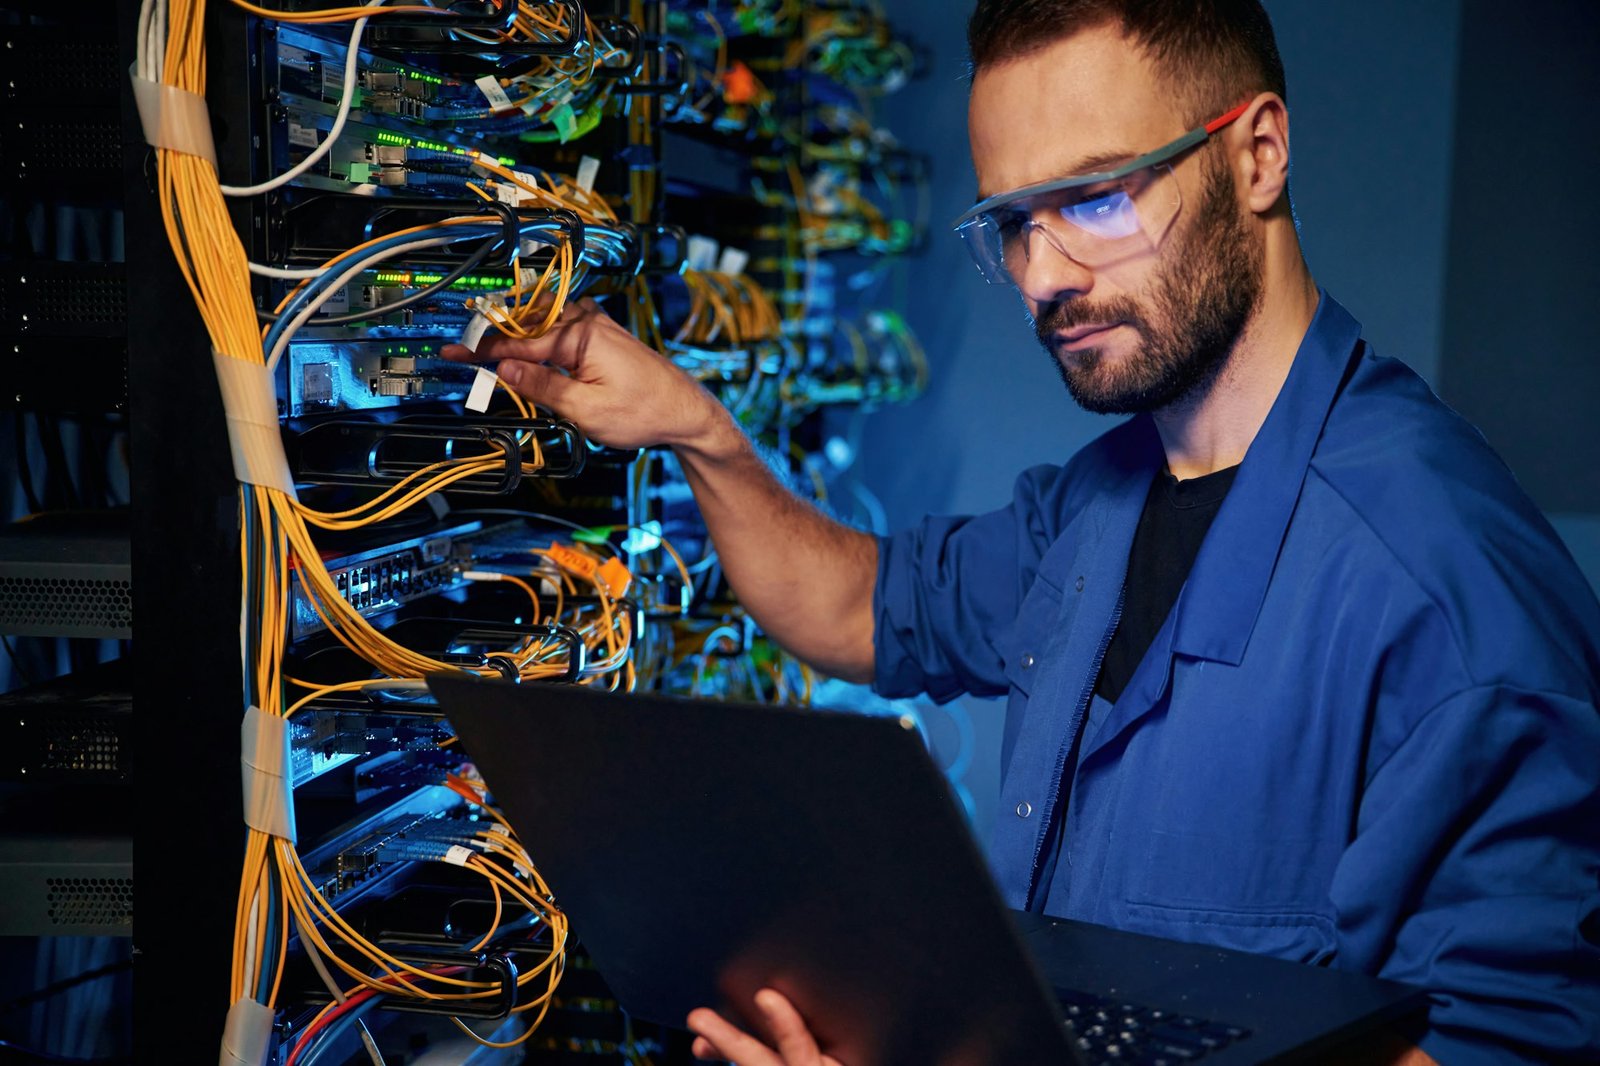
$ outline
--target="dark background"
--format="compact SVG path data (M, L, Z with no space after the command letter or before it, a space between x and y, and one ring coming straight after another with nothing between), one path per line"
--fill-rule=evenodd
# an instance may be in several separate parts
M1530 0L1512 5L1473 0L1267 0L1287 70L1291 116L1292 188L1305 252L1315 277L1363 323L1365 336L1381 354L1402 358L1484 432L1562 535L1592 583L1600 586L1600 362L1594 357L1590 323L1600 227L1600 147L1594 135L1600 92L1600 6L1587 0ZM908 320L927 346L933 374L927 395L911 406L883 410L865 423L860 473L883 502L890 528L901 528L928 513L971 513L1005 505L1015 476L1030 464L1061 462L1116 421L1076 409L1028 328L1016 297L983 284L947 223L970 203L974 189L965 131L964 21L969 5L883 0L892 21L931 50L929 75L881 104L880 117L909 147L933 159L932 230L926 251L909 262L900 280ZM998 773L1000 704L969 699L950 709L971 717L977 748L967 777L980 838L986 837Z

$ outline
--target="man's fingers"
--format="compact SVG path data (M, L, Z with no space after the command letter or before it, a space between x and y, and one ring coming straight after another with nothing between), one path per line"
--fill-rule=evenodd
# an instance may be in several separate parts
M577 363L577 346L570 337L563 338L560 324L540 338L521 338L509 337L492 330L479 341L475 351L458 344L447 344L439 351L442 358L458 361L483 363L514 359L572 369Z
M542 407L547 407L566 417L571 417L570 403L571 390L578 384L558 371L542 365L507 359L496 366L496 374L505 384L522 397Z
M800 1014L786 997L773 989L761 989L754 997L756 1005L767 1019L769 1029L776 1042L778 1050L786 1066L820 1066L822 1057L814 1037Z
M686 1026L698 1036L695 1053L701 1057L722 1057L740 1066L786 1066L781 1058L758 1040L731 1024L714 1011L702 1007L689 1013ZM699 1046L702 1040L707 1044L710 1055L702 1055Z

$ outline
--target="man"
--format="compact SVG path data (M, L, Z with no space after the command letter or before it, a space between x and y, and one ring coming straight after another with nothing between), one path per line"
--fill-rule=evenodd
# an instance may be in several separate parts
M1288 199L1289 140L1283 71L1266 14L1254 0L981 0L968 28L974 68L968 123L980 201L960 229L985 275L1016 287L1075 400L1091 410L1134 415L1063 465L1024 472L1008 507L976 518L936 518L882 541L839 526L784 491L712 399L585 301L542 341L487 341L480 351L518 391L619 447L666 443L679 453L734 589L771 636L824 671L897 695L1008 694L1001 805L991 844L995 875L1011 906L1382 975L1429 988L1433 1007L1405 1062L1592 1061L1600 1052L1600 608L1559 541L1487 446L1403 365L1376 356L1347 312L1317 288L1301 255ZM757 998L777 1052L704 1010L691 1017L699 1054L755 1063L826 1062L787 1000L767 991Z

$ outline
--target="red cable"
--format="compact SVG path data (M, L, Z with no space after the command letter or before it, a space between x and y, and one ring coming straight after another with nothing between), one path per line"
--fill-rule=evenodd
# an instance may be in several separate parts
M348 996L342 1004L322 1016L308 1027L290 1053L286 1066L296 1066L302 1054L320 1032L349 1011L379 994L378 990L365 986ZM430 973L447 976L464 972L467 968L462 965L433 968ZM379 983L393 984L398 981L410 983L415 979L412 974L386 975Z

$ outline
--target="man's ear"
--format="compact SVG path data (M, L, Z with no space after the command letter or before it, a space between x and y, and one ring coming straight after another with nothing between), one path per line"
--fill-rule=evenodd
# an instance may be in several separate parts
M1223 133L1247 208L1259 215L1267 214L1282 200L1287 191L1289 167L1289 121L1286 103L1278 94L1269 92L1258 95L1242 116Z

